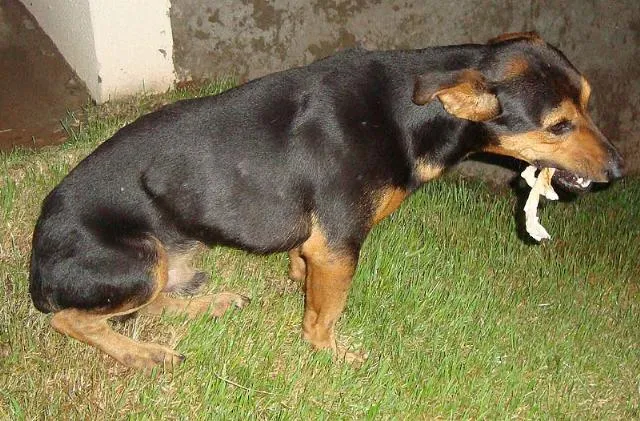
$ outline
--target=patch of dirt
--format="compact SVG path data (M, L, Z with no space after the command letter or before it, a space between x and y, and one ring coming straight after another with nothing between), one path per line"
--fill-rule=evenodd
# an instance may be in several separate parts
M34 18L18 0L5 0L0 3L0 149L7 150L17 146L36 147L61 143L67 138L60 121L66 117L68 111L78 110L90 100L86 88L66 62L53 43L44 33Z

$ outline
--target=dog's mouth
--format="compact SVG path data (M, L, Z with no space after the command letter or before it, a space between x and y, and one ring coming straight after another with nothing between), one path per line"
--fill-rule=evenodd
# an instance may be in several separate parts
M582 175L560 168L549 161L535 161L534 165L539 169L546 168L556 168L552 178L552 183L565 191L572 193L580 193L588 191L594 183L594 181Z
M557 169L552 177L552 181L561 188L569 192L580 193L589 190L592 184L592 180L579 176L571 172L565 170Z

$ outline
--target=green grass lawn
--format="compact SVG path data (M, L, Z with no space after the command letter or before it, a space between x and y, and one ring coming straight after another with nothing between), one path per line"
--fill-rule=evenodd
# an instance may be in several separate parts
M522 418L628 419L640 417L640 178L630 178L600 192L585 195L570 203L548 203L540 217L554 239L537 247L519 240L514 214L520 210L513 192L495 190L480 182L451 177L428 184L372 232L363 249L347 308L337 327L342 341L370 356L360 368L333 362L327 353L315 353L299 338L304 299L294 284L286 279L286 255L260 257L217 247L203 254L198 264L213 276L207 290L240 292L254 299L249 307L216 320L203 317L191 323L179 317L137 318L114 324L115 329L135 339L169 344L188 356L186 363L170 374L156 373L149 377L122 367L95 350L50 330L49 317L34 310L29 299L27 279L31 234L44 195L84 156L128 121L164 102L185 96L220 92L230 84L216 84L197 91L183 91L102 107L88 107L83 116L65 121L71 139L61 147L0 155L0 419L41 418L111 419L123 417L253 419L345 419Z

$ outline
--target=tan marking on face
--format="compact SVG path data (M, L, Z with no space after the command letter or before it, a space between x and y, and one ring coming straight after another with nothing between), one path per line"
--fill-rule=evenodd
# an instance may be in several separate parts
M113 331L107 322L108 318L116 315L97 315L87 311L72 309L65 309L55 314L50 322L53 329L96 348L105 353L124 365L149 372L154 368L158 366L166 371L170 371L184 360L183 356L171 349L154 343L140 343Z
M591 87L589 83L586 78L583 77L585 76L581 76L581 88L580 103L582 110L586 111L591 93Z
M540 130L528 132L502 136L498 145L493 145L484 149L487 152L510 156L532 163L536 161L554 162L565 169L596 181L607 181L606 171L608 154L604 143L598 130L589 117L584 115L571 101L565 100L557 107L549 112L543 117ZM568 120L575 126L574 130L559 136L554 135L546 129L564 120Z
M543 116L541 123L543 128L549 127L562 121L567 120L573 122L579 117L579 112L575 105L569 100L564 100L556 107Z
M435 166L427 163L423 161L418 161L415 170L417 177L420 182L425 183L434 179L440 176L444 170L444 168L439 166Z
M405 189L393 187L388 187L383 189L376 195L375 202L375 211L372 220L372 224L375 225L395 211L409 194Z
M527 71L529 67L529 63L526 58L522 57L515 57L506 63L503 74L503 79L507 80L519 77L523 75Z

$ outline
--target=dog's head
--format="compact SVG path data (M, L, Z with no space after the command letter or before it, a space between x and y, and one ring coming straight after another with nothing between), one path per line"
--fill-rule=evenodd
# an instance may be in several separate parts
M431 74L418 77L414 91L414 103L421 104L437 99L442 103L446 111L454 116L483 124L490 135L479 147L482 151L515 157L536 166L557 168L555 179L563 188L575 191L587 189L591 181L607 182L622 176L622 159L612 144L608 141L591 120L587 108L591 91L590 85L561 52L545 42L535 33L504 34L486 44L487 56L475 67L435 77Z

